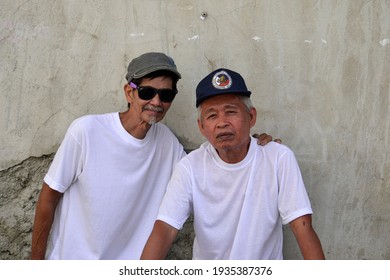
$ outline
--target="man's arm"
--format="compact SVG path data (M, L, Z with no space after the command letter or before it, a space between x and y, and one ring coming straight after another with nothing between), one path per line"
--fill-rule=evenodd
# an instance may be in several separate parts
M53 221L55 212L58 202L62 195L63 194L52 189L44 182L37 202L35 214L34 224L32 238L32 246L31 259L44 259L45 257L47 242L50 231Z
M325 259L322 247L319 239L317 235L312 226L312 222L311 215L305 215L290 222L290 226L294 234L299 246L301 252L304 259Z
M153 230L144 248L143 252L141 256L141 260L161 260L165 259L166 255L167 255L170 248L178 233L178 230L175 228L162 221L157 220L154 225Z

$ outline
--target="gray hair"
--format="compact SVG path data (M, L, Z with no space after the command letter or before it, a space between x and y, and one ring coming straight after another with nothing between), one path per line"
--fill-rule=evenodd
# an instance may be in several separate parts
M246 107L248 112L254 107L252 103L250 98L246 96L238 95L236 95L242 102ZM201 112L202 102L198 107L198 119L201 119Z

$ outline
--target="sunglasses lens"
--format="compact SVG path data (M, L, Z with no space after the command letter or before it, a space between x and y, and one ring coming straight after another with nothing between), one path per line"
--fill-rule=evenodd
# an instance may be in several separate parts
M144 86L146 87L139 86L138 89L138 93L139 97L143 100L149 100L153 98L158 92L159 96L159 97L162 102L172 102L177 92L175 90L171 89L162 89L158 90L152 87Z
M155 95L156 93L154 88L150 87L138 87L138 93L140 98L144 100L148 100L152 99Z
M174 99L176 95L176 91L169 89L161 89L163 90L159 90L159 96L161 101L166 102L172 102Z

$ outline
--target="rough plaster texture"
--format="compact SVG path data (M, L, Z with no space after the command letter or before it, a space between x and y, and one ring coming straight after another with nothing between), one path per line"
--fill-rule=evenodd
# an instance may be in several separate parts
M52 156L43 156L39 158L29 158L17 165L4 170L0 171L0 238L0 259L25 259L29 258L31 243L32 223L34 216L35 205L39 192L43 177L52 159Z
M314 223L328 259L390 259L389 215L390 209L390 110L390 0L334 0L256 0L196 1L192 0L74 1L2 0L0 12L0 177L0 232L1 258L28 258L34 204L49 157L44 156L55 152L69 123L75 118L85 114L124 110L126 106L122 91L126 66L131 58L147 51L163 51L174 57L183 76L179 86L180 92L165 120L188 150L195 148L204 140L197 131L194 89L198 80L216 67L229 67L242 73L253 93L253 101L258 110L258 122L253 132L266 132L278 137L296 153L314 209ZM289 259L300 259L300 254L290 230L286 227L285 256ZM179 239L171 258L187 258L191 231Z

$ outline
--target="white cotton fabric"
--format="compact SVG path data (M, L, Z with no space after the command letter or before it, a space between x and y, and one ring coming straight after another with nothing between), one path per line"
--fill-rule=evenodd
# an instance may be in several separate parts
M53 189L64 193L56 212L46 258L51 259L139 259L153 226L159 206L175 164L185 155L182 145L166 126L158 123L152 126L144 139L140 140L133 137L123 128L117 112L106 114L85 116L74 121L68 130L44 180Z
M176 166L161 206L157 219L165 222L180 230L190 214L194 214L194 221L195 237L193 251L193 259L283 259L282 248L283 243L282 224L286 224L303 215L312 213L310 202L293 152L285 146L277 143L270 143L263 147L256 144L256 139L252 138L247 157L237 164L228 164L220 159L216 151L207 141L197 150L192 152L180 161Z

